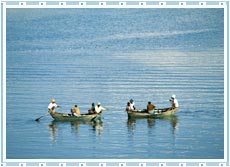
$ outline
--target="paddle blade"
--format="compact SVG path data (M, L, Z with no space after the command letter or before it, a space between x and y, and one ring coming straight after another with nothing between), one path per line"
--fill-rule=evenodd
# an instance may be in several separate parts
M38 119L35 119L35 121L39 121L40 118L36 118Z

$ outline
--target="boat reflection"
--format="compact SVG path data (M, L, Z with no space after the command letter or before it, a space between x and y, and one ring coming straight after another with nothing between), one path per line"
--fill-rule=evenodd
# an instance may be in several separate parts
M92 127L93 133L94 131L97 135L101 135L103 131L103 123L102 121L92 122L62 122L53 120L49 125L50 133L51 133L51 137L53 142L57 142L57 139L58 133L62 133L63 129L67 127L65 126L70 126L71 130L71 133L75 133L77 136L80 133L81 125L88 125ZM60 125L62 126L59 126Z
M156 119L152 118L128 118L127 123L127 125L130 132L130 130L133 131L138 123L138 121L141 121L146 120L147 122L148 129L149 128L153 128L155 125L157 120L158 121L165 120L170 122L173 131L171 132L175 133L176 128L178 127L179 123L178 117L175 115L172 116L159 118Z

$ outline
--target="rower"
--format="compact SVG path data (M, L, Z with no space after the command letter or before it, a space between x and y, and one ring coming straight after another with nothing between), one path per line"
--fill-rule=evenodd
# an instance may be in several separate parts
M101 112L106 110L106 108L102 107L100 102L98 102L98 103L95 107L95 112L97 113L101 113Z
M135 109L135 104L133 100L134 99L130 99L130 106L131 110L135 110L136 108Z
M55 108L60 108L62 107L56 104L56 99L53 98L51 101L51 102L48 106L48 112L52 113L50 114L55 114L56 113Z
M80 115L80 110L78 106L76 104L75 106L71 108L72 117L73 116L75 116L79 117Z
M177 101L176 96L174 93L169 100L171 102L172 108L173 109L174 108L178 108L179 106L178 99Z
M92 103L91 107L88 111L89 114L94 114L95 112L95 103Z
M155 105L152 104L151 101L149 101L147 107L147 111L149 114L153 114L154 113Z
M130 102L127 102L126 111L131 111L131 109Z

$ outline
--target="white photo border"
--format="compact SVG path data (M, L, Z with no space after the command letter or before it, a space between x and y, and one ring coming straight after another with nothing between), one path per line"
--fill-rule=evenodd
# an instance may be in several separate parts
M176 166L180 167L193 166L197 166L201 167L208 166L218 166L222 167L226 166L230 166L230 161L229 142L230 138L229 133L230 126L229 119L230 121L229 106L229 62L229 16L230 18L229 9L229 0L220 1L216 0L203 1L195 0L191 1L187 0L177 1L170 0L166 1L158 0L160 1L152 0L143 1L141 0L124 0L85 0L81 1L73 0L46 0L48 1L42 0L0 0L0 17L1 21L0 28L0 51L1 55L0 62L0 69L1 80L0 84L1 90L0 125L1 132L0 137L1 148L0 157L0 167L11 166L23 167L30 166L37 166L41 167L50 166L59 166L63 167L68 166L96 166L100 167L111 166L117 166L121 167L130 166L158 166L162 167L167 166ZM224 147L224 159L7 159L6 156L6 9L8 8L223 8L224 10Z

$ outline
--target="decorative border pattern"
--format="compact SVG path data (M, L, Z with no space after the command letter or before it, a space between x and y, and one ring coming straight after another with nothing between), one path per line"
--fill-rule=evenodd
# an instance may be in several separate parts
M76 164L70 163L63 163L65 162L59 163L41 163L32 162L28 163L0 163L0 166L3 167L9 166L10 167L29 167L33 166L38 167L45 167L49 166L58 167L66 167L70 166L79 167L86 167L90 166L95 167L112 167L110 166L121 167L131 166L134 167L145 167L149 166L154 167L165 167L169 166L176 167L184 167L189 166L189 167L193 166L198 167L206 167L210 166L214 167L223 167L230 166L226 163L207 163L209 164L203 163L163 163L137 163L114 163L95 163L74 163Z
M74 0L73 1L69 0L64 1L54 0L39 1L33 0L0 0L0 17L1 21L0 28L0 47L1 59L0 57L1 79L0 85L1 89L1 94L0 98L1 102L0 125L1 132L0 137L1 148L0 153L0 167L13 166L21 167L32 166L46 167L47 166L57 166L61 167L72 166L80 166L78 167L93 166L103 167L110 166L120 166L118 167L135 166L143 167L150 166L157 166L161 167L170 166L176 166L180 167L193 166L203 167L210 166L217 166L221 167L230 166L229 143L229 131L230 127L229 122L230 118L229 109L229 48L226 46L229 46L229 0L219 1L220 0L212 1L200 1L196 0L192 1L184 0L186 1L160 1L151 0L141 1L127 0L123 1L117 0L86 0L82 1ZM50 160L24 159L10 160L6 159L5 146L5 136L6 132L5 127L5 117L4 112L6 107L4 103L5 99L4 93L6 92L5 88L6 82L4 78L6 71L5 71L6 41L6 8L223 8L225 11L225 52L225 68L225 85L225 100L228 99L225 108L225 147L225 159L209 160L200 159L196 160L189 159L181 160L157 160L153 159L127 160L115 160L117 159L109 160L101 159L91 160L67 160Z
M9 8L78 8L83 6L87 8L100 8L104 7L109 8L125 7L130 8L163 8L161 7L168 8L223 8L228 7L228 2L226 1L187 1L189 0L183 1L156 1L152 0L152 1L148 0L144 1L132 0L121 1L117 0L108 0L104 1L96 0L74 1L67 0L65 1L60 1L50 0L46 1L24 0L25 1L17 0L12 1L10 0L1 0L1 4L3 5L4 3L4 7Z

